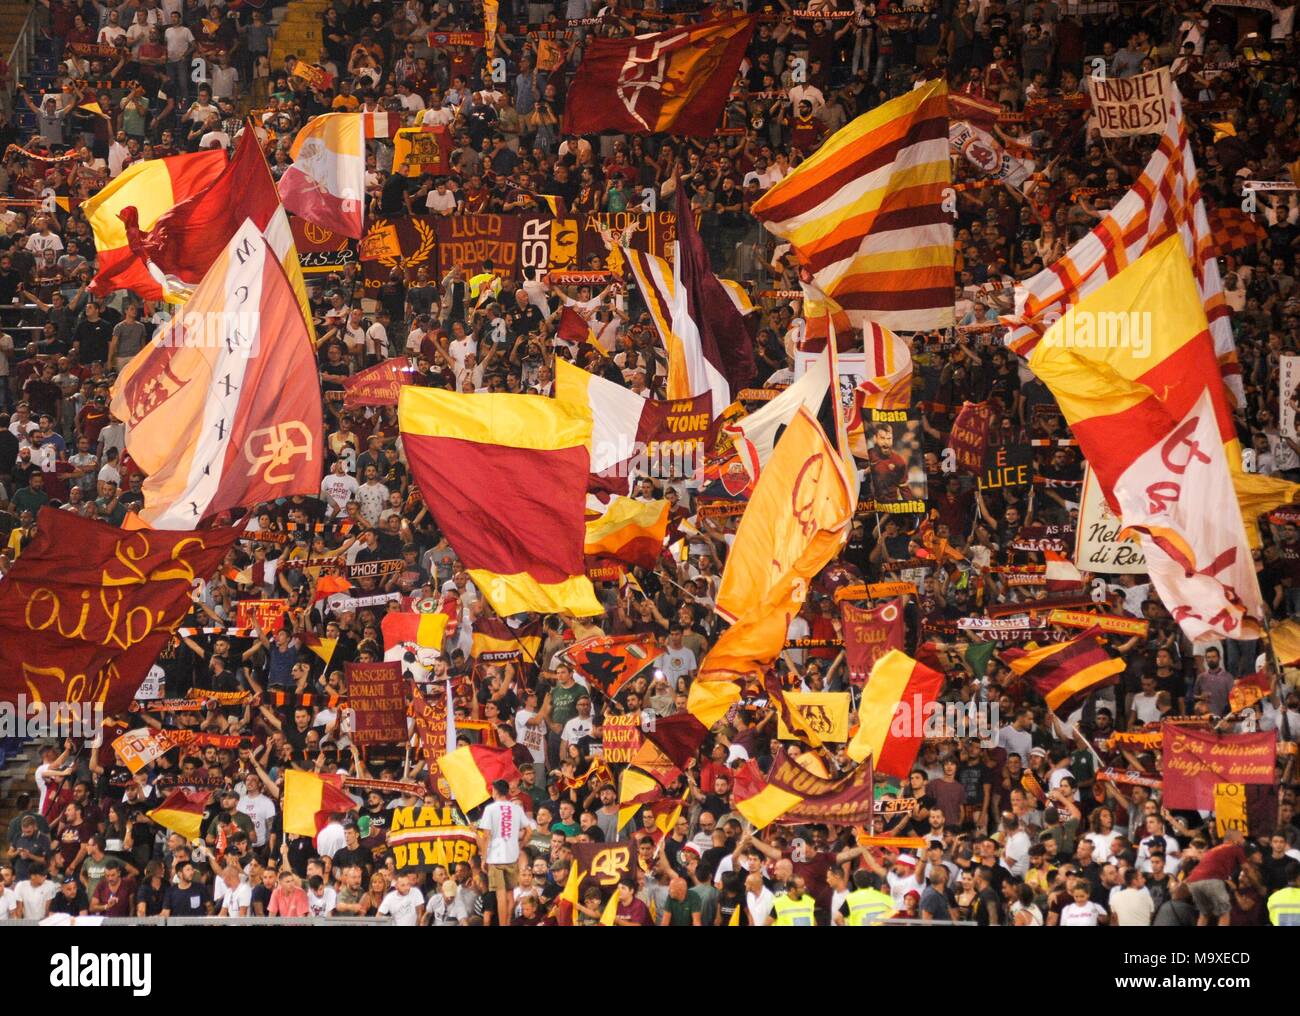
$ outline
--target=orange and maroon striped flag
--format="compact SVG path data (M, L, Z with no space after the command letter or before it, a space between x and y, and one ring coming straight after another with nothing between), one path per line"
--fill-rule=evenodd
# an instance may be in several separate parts
M1067 716L1090 695L1101 688L1117 684L1126 664L1122 657L1112 657L1096 639L1102 629L1094 627L1072 640L1033 649L1009 648L999 654L1012 671L1024 677L1044 699L1051 710L1059 716Z
M438 526L469 571L470 577L499 615L568 612L582 617L605 613L584 570L583 546L591 419L579 407L554 399L518 394L463 394L407 385L399 394L399 424L412 473Z
M663 550L669 515L669 502L665 500L644 502L628 497L614 497L605 513L585 523L584 554L593 557L614 559L652 570Z
M929 708L937 699L944 682L942 674L896 650L891 650L875 662L859 704L859 726L848 748L849 757L859 762L871 755L876 772L901 778L908 775L925 735L924 726Z
M857 328L870 320L897 331L924 331L953 325L954 255L952 217L943 206L952 181L948 149L947 86L940 78L864 114L839 131L797 169L766 192L752 212L772 232L790 242L821 291L839 303Z

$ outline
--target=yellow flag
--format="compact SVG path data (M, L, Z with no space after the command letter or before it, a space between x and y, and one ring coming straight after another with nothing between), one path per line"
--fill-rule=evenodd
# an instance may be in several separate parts
M616 924L617 913L619 902L619 890L617 886L612 893L609 900L606 904L598 923L603 926L612 926Z
M803 605L811 579L836 555L846 536L855 505L836 450L811 415L803 407L793 417L762 474L739 525L717 597L717 612L733 622L703 661L700 679L728 680L728 675L762 674L763 668L780 654L790 621Z

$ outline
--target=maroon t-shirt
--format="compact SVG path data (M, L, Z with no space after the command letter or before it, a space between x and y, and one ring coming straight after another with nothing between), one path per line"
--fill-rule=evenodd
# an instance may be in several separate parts
M1207 851L1187 879L1188 883L1214 879L1226 881L1233 873L1246 859L1244 851L1239 844L1222 844Z
M103 905L108 904L107 909L97 912L109 917L126 917L131 916L131 902L134 896L135 888L134 882L128 878L121 878L115 891L110 887L107 879L101 879L97 885L94 894L93 899L96 904Z

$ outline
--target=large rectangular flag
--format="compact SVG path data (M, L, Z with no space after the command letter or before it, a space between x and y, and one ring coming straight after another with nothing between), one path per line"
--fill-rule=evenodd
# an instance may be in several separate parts
M119 214L125 208L134 206L137 227L144 232L152 229L158 219L175 205L206 188L218 178L227 166L226 152L220 148L146 161L129 166L115 179L81 204L81 208L94 233L98 271L89 288L92 293L102 295L119 288L130 289L147 299L160 300L163 296L162 288L131 250L126 225Z
M1064 314L1067 307L1080 301L1173 235L1178 235L1194 271L1197 288L1223 378L1239 405L1244 405L1244 394L1229 315L1222 288L1212 230L1201 194L1181 97L1175 85L1165 132L1138 180L1089 234L1073 245L1060 259L1016 288L1015 314L1001 318L1011 328L1006 343L1026 358L1053 322Z
M365 201L365 133L362 113L328 113L313 117L298 133L290 149L293 163L282 175L278 187L280 197L287 211L343 236L360 239Z
M288 768L285 772L282 804L283 810L283 829L285 834L315 837L328 822L331 814L345 814L358 806L344 790L343 776L338 774L321 774Z
M650 666L661 654L653 635L636 635L615 636L601 635L590 636L574 643L564 650L564 658L587 682L607 698L612 699L619 695L626 683Z
M245 221L250 220L265 234L289 278L295 297L311 330L311 312L289 220L279 200L274 181L253 130L243 130L232 157L221 174L204 189L193 193L157 218L146 232L144 207L128 204L120 210L134 259L121 261L113 272L101 272L104 291L129 287L126 273L136 274L131 266L142 266L168 302L185 302Z
M769 189L754 206L753 213L771 232L789 241L820 290L841 304L856 328L870 320L899 332L921 331L949 327L953 322L954 257L952 216L944 206L952 180L948 149L947 86L938 78L863 115L840 130L789 175Z
M129 531L47 506L38 512L36 533L0 582L0 701L17 703L20 693L33 702L102 703L107 714L126 712L139 685L192 606L192 580L211 578L240 533L233 526L186 532L165 532L143 529Z
M562 131L566 135L606 132L653 133L708 137L720 126L724 106L755 27L752 17L739 15L627 38L590 38L569 88Z
M1049 709L1062 718L1067 717L1097 690L1117 684L1126 664L1122 657L1112 657L1097 640L1100 629L1094 628L1067 642L1052 644L1033 649L1009 648L1001 651L1000 656L1013 672L1024 677L1045 700Z
M925 736L925 722L944 685L943 675L897 650L890 650L875 663L859 704L859 726L848 747L847 754L857 762L871 756L876 772L906 779Z
M246 221L216 259L189 302L129 364L113 386L112 413L126 424L126 450L146 474L142 517L156 529L194 528L201 520L227 509L297 494L316 494L321 483L323 446L321 396L312 343L287 276L267 238L251 221Z
M490 604L502 616L528 611L589 616L604 612L584 571L583 547L591 420L580 408L558 400L531 395L454 393L407 385L399 394L399 423L410 468L439 527Z
M1051 389L1110 505L1120 513L1124 526L1138 534L1154 586L1189 638L1250 637L1262 615L1261 597L1226 458L1225 441L1235 450L1235 432L1200 296L1181 237L1173 235L1071 307L1032 350L1029 367Z
M200 839L202 818L211 796L211 791L205 791L177 788L170 793L158 806L146 812L149 818L162 827L179 834L188 842Z

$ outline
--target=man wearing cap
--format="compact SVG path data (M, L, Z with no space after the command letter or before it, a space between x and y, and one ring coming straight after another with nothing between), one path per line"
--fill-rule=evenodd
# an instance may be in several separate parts
M64 875L61 881L60 891L50 901L48 912L52 914L66 914L74 916L81 916L89 913L89 900L83 886L73 874Z
M219 840L224 830L227 842L231 838L232 828L244 831L251 839L254 834L254 825L249 816L238 810L239 794L232 788L226 788L221 792L219 800L221 809L209 822L205 832L205 840L209 846L221 851Z

